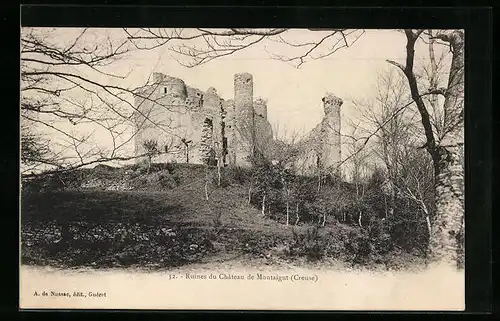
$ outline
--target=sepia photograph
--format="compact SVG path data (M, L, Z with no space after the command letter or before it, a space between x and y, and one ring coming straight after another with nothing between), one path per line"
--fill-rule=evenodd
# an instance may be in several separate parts
M21 27L20 52L20 309L280 310L437 310L460 311L465 310L464 103L464 30L418 29L67 28Z

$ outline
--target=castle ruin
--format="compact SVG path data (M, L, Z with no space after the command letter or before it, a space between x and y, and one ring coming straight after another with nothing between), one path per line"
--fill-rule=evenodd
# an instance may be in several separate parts
M337 97L331 93L327 93L322 99L325 116L320 123L307 134L299 143L298 150L301 152L297 158L295 166L305 174L314 174L320 172L324 174L334 174L338 173L341 160L341 116L340 109L343 103L342 99Z
M140 88L135 96L136 115L135 120L138 131L135 136L135 155L143 155L145 151L143 142L150 139L157 141L164 152L155 158L155 162L174 162L207 164L213 161L220 161L223 166L230 165L245 166L249 165L251 156L259 146L264 146L271 143L273 135L271 125L267 120L267 102L263 99L254 99L253 90L253 78L251 74L243 73L234 75L234 100L225 100L218 96L217 92L213 87L204 92L186 85L183 80L158 73L153 73L153 84Z
M248 166L252 155L273 143L273 134L271 125L267 119L267 101L261 98L254 98L253 89L253 76L248 73L234 74L234 99L228 100L222 99L214 88L210 88L205 92L185 84L183 80L158 73L152 73L153 83L139 89L135 96L135 119L137 130L135 137L135 153L142 156L145 152L143 141L154 140L158 142L162 153L154 158L154 162L173 162L207 164L220 162L222 166L230 165ZM303 173L316 173L318 168L328 171L340 162L340 108L343 100L328 93L323 99L325 118L299 143L300 154L295 165Z

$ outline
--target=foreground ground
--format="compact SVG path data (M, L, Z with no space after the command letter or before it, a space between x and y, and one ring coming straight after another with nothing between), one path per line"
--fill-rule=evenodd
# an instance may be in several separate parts
M389 248L390 240L379 235L377 239L372 238L367 231L354 224L344 224L330 220L324 227L318 228L310 224L284 225L284 215L271 219L267 213L263 216L258 208L248 203L248 186L231 172L223 173L224 183L220 188L211 183L208 189L209 201L205 189L205 167L191 164L171 164L168 168L159 167L146 174L139 169L94 169L89 172L62 179L64 187L49 185L38 190L24 186L21 202L21 258L23 264L35 266L50 266L62 268L92 267L97 268L123 268L138 267L162 269L200 263L221 262L235 258L248 257L261 260L264 265L313 263L352 267L358 266L389 270L413 268L423 266L424 260L419 253L412 253L396 248Z

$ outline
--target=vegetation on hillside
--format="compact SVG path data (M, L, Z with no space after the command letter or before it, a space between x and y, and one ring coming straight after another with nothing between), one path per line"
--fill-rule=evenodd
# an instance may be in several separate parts
M425 220L415 207L403 202L396 206L391 219L385 219L385 213L379 190L381 177L376 174L364 185L366 197L359 204L354 185L336 180L324 180L320 193L314 188L304 188L314 183L314 178L290 175L288 179L299 189L293 192L294 198L289 198L283 192L283 180L279 179L278 167L266 163L267 170L223 167L219 186L215 168L192 164L153 164L149 166L131 166L120 168L100 166L28 182L23 186L22 205L22 263L27 264L47 264L64 267L92 266L97 267L120 267L135 266L168 267L224 257L243 255L272 262L276 260L292 262L335 260L349 265L378 266L389 268L407 267L415 262L423 262L427 239ZM126 190L105 190L118 180L135 187ZM268 179L264 184L256 184L255 178L265 172ZM102 184L86 188L85 182L100 179ZM265 211L262 215L262 194L267 195ZM208 201L204 189L208 180ZM360 210L362 214L361 225L359 218ZM287 220L287 202L289 211Z

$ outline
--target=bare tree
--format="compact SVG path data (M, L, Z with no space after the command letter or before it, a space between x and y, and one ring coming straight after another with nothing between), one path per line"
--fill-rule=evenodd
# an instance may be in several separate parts
M405 65L392 61L387 61L398 67L404 74L408 81L412 97L416 104L419 111L426 139L425 147L431 156L433 161L435 175L436 203L436 214L430 240L429 250L431 261L454 265L461 261L460 244L461 236L464 232L463 225L464 218L463 187L463 170L460 158L464 142L463 131L464 103L463 99L464 91L464 33L460 30L439 31L434 35L430 33L429 38L433 40L437 39L449 45L452 55L446 87L439 89L431 88L430 93L444 95L444 101L442 107L443 113L443 128L437 136L433 128L431 118L428 107L422 98L421 93L414 70L414 50L416 41L423 35L424 30L404 30L407 40Z
M348 148L349 148L350 159L347 164L350 169L350 179L355 188L356 205L356 209L358 213L358 225L362 228L363 212L362 204L365 196L365 182L370 169L368 165L369 158L371 157L371 151L364 146L364 142L357 140L353 140ZM356 130L358 128L354 128L353 135Z
M294 199L296 200L295 208L296 218L295 226L299 222L298 207L298 200L300 197L297 186L300 182L293 176L298 174L297 169L297 160L299 156L299 146L296 145L300 141L301 133L288 130L287 127L276 123L274 126L274 138L272 144L268 144L267 151L268 157L270 158L283 187L282 196L285 202L286 214L286 225L290 225L291 204Z
M151 168L152 162L153 157L159 154L160 153L158 141L153 139L150 139L143 141L143 148L145 149L148 162L147 163L148 167L147 172L149 173Z
M144 121L159 126L166 135L174 134L168 124L158 124L137 106L133 103L133 97L140 97L146 102L153 102L151 96L143 93L135 87L127 87L122 85L131 69L116 73L115 65L128 56L135 49L123 35L109 30L73 29L23 28L21 34L21 143L23 151L21 159L23 177L29 177L41 172L52 173L70 170L93 164L112 161L127 161L143 155L134 155L127 147L143 124L136 124L138 114ZM150 87L156 86L148 81Z
M290 39L290 29L281 28L271 29L245 29L241 28L221 29L207 29L203 28L189 29L178 28L174 29L150 28L142 28L138 29L124 29L132 43L139 49L152 49L162 46L168 46L177 61L187 67L194 67L211 61L218 58L231 55L237 52L267 41L272 41L282 45L286 51L286 55L278 52L270 53L273 58L283 61L292 63L298 66L309 60L319 59L327 57L339 50L350 46L358 40L364 32L363 30L340 29L310 30L314 40L298 42Z
M420 130L418 112L414 104L399 112L398 111L402 103L411 99L405 78L392 69L387 72L380 74L375 97L371 101L355 104L360 108L360 112L369 132L375 128L381 128L372 143L372 148L375 158L381 161L384 166L387 177L382 187L384 195L386 219L389 213L393 214L393 205L396 195L412 201L419 207L424 215L430 236L431 227L430 222L431 212L433 199L432 195L433 181L432 166L430 156L422 153L422 147L425 137ZM436 113L440 111L436 107ZM433 123L433 126L440 127Z

